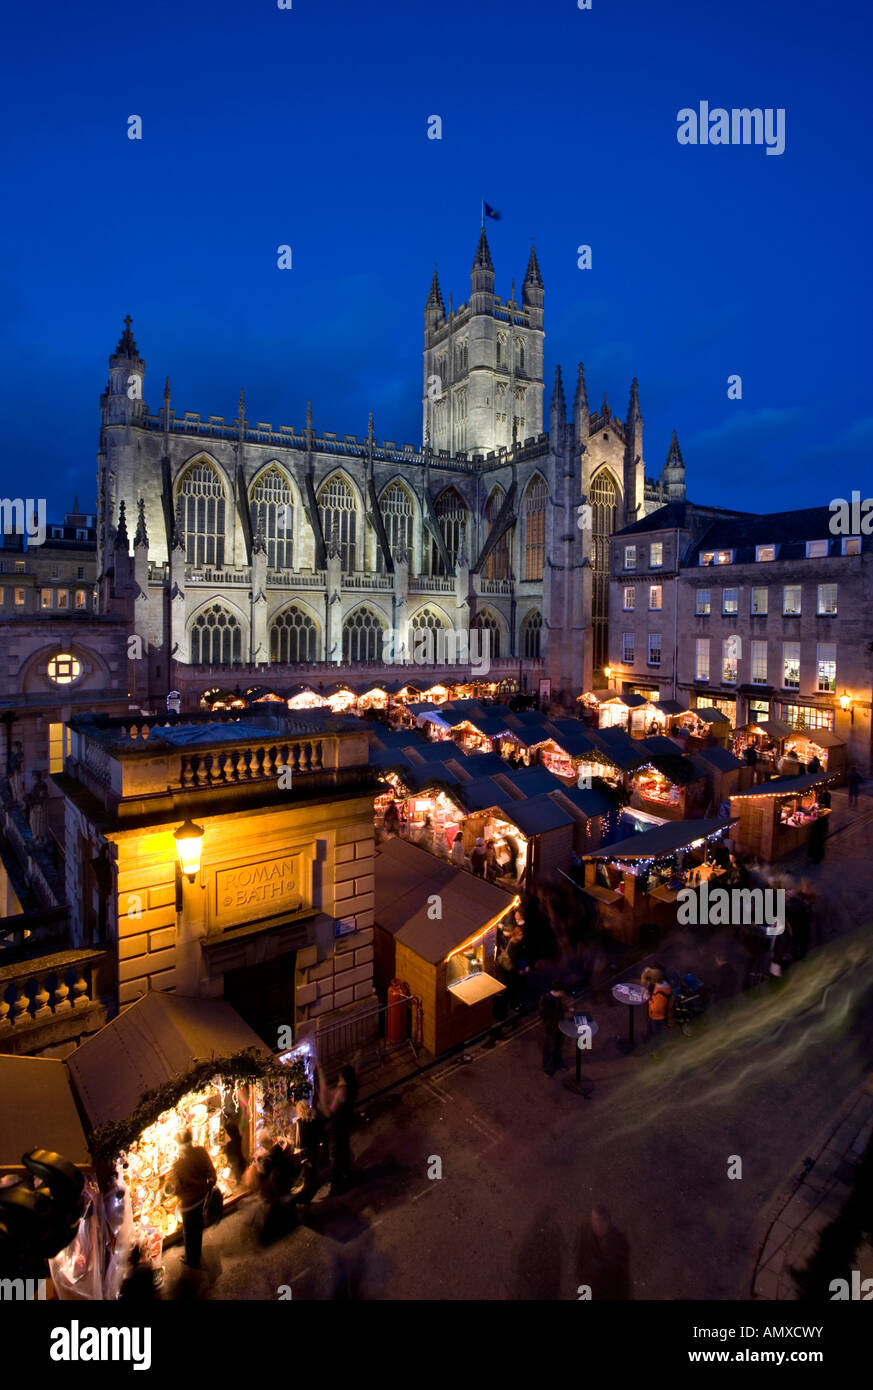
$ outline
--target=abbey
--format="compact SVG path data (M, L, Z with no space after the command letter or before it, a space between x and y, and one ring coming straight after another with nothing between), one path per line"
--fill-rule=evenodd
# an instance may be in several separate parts
M658 480L645 478L642 412L635 378L624 418L613 415L605 395L600 409L590 409L584 370L579 365L569 415L559 366L544 430L544 287L535 249L530 254L519 297L499 298L489 244L483 229L476 246L468 301L447 311L436 271L425 303L421 446L376 438L372 414L363 438L316 429L311 405L302 428L251 420L241 392L237 419L175 411L167 379L160 410L149 411L145 366L127 317L102 397L98 468L98 584L104 613L132 612L131 629L142 640L143 660L129 663L132 698L165 688L182 666L226 682L232 669L270 665L270 681L323 663L327 671L381 662L389 630L396 650L412 652L416 632L488 632L492 671L548 677L568 698L588 687L607 657L610 534L669 501L684 498L684 468L669 467ZM582 505L590 506L590 525L578 525Z

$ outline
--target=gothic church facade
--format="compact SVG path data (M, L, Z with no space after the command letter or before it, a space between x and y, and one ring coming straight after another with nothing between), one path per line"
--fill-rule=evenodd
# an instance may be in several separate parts
M591 411L580 365L569 419L560 368L556 372L547 431L543 429L544 288L535 250L531 250L519 301L497 297L490 249L483 229L476 249L469 301L446 311L436 272L425 306L422 447L376 440L372 414L365 438L316 431L310 406L303 429L250 421L242 393L237 419L174 412L167 379L161 409L152 414L145 401L145 367L127 318L102 397L98 479L98 572L104 612L127 605L146 660L131 663L131 696L145 698L167 687L174 662L226 683L232 670L270 665L276 678L323 664L326 671L381 663L390 629L394 662L412 659L416 630L488 634L491 669L550 677L554 691L570 697L591 686L607 658L610 534L684 492L684 470L670 460L658 481L645 478L642 417L635 379L625 419L613 416L605 396L600 410Z

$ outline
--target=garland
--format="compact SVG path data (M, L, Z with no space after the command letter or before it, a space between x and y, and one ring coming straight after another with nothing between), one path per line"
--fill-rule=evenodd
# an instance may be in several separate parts
M199 1061L186 1071L143 1094L135 1110L125 1119L104 1124L90 1135L90 1147L94 1159L112 1161L129 1148L163 1112L174 1109L188 1093L200 1090L218 1078L230 1082L262 1081L277 1093L275 1098L295 1100L308 1097L311 1090L304 1063L297 1058L286 1064L279 1063L274 1057L263 1057L244 1049L226 1057Z

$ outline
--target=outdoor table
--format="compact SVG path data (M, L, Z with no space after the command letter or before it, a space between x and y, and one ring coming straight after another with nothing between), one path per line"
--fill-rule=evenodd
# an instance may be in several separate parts
M587 1024L593 1040L599 1030L599 1025L587 1014L575 1014L572 1018L562 1019L559 1024L560 1031L566 1036L571 1037L576 1040L576 1055L575 1078L567 1078L564 1083L565 1088L588 1099L592 1096L593 1084L583 1082L581 1074L581 1049L578 1045L582 1027Z
M627 1040L618 1038L619 1049L626 1052L632 1051L635 1045L634 1034L634 1008L647 1003L649 996L648 990L643 984L625 983L618 983L612 987L612 993L617 1002L626 1004L628 1008L629 1023Z

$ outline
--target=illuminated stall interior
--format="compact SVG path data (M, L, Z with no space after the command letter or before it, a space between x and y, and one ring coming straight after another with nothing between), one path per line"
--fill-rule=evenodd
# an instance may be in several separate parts
M822 790L828 782L835 782L838 775L821 773L777 778L736 794L730 798L731 815L739 821L733 837L739 851L770 862L797 849L808 841L813 825L822 818L830 816L830 808L819 799Z
M287 705L289 710L296 711L327 707L327 701L324 696L317 693L308 687L300 687L287 698Z
M816 757L824 771L841 776L845 773L847 755L846 744L829 730L820 728L805 730L795 730L785 739L784 752L796 752L800 763L805 767Z
M333 713L344 713L350 710L355 706L357 699L355 692L346 685L339 685L326 695L326 702Z
M200 700L200 707L204 710L217 712L235 709L246 709L248 702L244 696L217 687L204 692Z

